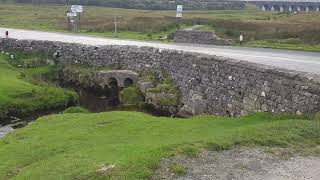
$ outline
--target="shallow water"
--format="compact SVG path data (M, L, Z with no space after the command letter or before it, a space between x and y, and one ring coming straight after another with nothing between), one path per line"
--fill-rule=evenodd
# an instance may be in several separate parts
M117 93L111 92L96 92L79 88L72 87L77 92L79 96L79 100L78 105L89 110L91 112L95 113L99 112L118 111L138 111L157 116L163 115L160 112L155 111L151 108L146 106L140 107L133 105L122 105L119 100ZM22 128L13 126L15 124L21 122L32 122L40 117L52 114L62 113L63 109L58 110L52 110L44 112L40 112L32 114L17 121L12 124L8 123L4 125L0 126L0 138L3 138L7 134L17 128ZM10 120L7 121L10 122Z
M117 95L106 93L103 94L90 91L82 89L72 88L76 90L79 96L79 103L78 105L89 110L89 111L94 113L101 112L113 111L115 110L122 111L120 110L129 111L145 111L142 109L137 108L137 106L125 106L121 105L117 96ZM27 122L25 123L31 122L39 118L40 117L52 114L63 113L61 112L65 109L61 109L57 110L53 110L31 114L28 116L21 118L10 117L7 121L2 121L5 123L1 125L0 126L0 138L2 138L7 134L13 131L17 128L22 128L20 127L15 127L16 124L22 122Z
M10 126L9 125L7 126L0 126L0 140L2 138L7 134L15 130Z
M99 94L94 93L86 90L80 89L81 90L77 90L77 91L79 95L79 105L82 107L87 109L91 112L104 112L109 111L116 110L120 108L120 103L117 97L113 97L109 95Z

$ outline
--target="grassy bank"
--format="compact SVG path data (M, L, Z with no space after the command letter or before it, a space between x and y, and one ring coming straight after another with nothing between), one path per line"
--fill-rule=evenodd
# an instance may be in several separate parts
M189 119L174 119L162 117L156 117L136 112L109 112L94 114L63 114L44 117L24 128L10 134L0 141L0 179L104 179L108 178L115 179L147 179L158 166L160 158L180 153L193 156L203 148L214 150L220 150L228 148L234 145L259 146L280 146L304 152L320 153L316 146L320 144L320 137L319 120L308 120L303 117L284 115L256 114L240 118L234 118L207 116L200 116Z
M298 50L320 52L320 44L310 45L312 44L306 44L300 41L301 40L290 39L280 40L276 40L270 39L272 40L263 40L253 41L246 43L246 46L253 47L271 48L278 49L279 49Z
M14 54L11 56L10 54L0 53L0 119L9 115L20 117L31 113L40 112L60 107L64 107L66 104L74 102L76 99L76 94L70 91L64 90L64 89L41 83L41 75L48 73L53 69L49 66L29 67L37 59L36 55L28 55ZM41 59L45 57L40 57Z
M239 32L244 32L246 41L254 42L255 46L269 47L304 50L319 51L320 37L320 25L319 21L320 13L311 12L309 13L298 13L294 14L265 12L258 10L255 7L250 6L244 10L208 10L184 11L182 28L198 24L205 25L206 29L213 30L221 36L227 38L231 38L238 40ZM81 20L81 33L106 37L115 37L114 30L114 15L118 16L118 21L117 26L118 32L117 37L127 39L172 41L173 33L177 30L176 26L175 11L155 11L126 9L85 6L85 11L82 15ZM21 4L17 5L11 4L2 4L0 8L0 27L6 27L21 28L51 31L67 32L67 19L66 14L67 6L49 5L42 5L34 6ZM297 38L301 40L301 44L296 45L283 43L263 45L260 42L270 39L285 40L293 38Z

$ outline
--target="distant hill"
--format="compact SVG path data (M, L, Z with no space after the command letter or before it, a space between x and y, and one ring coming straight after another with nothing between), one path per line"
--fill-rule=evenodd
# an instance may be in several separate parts
M103 6L119 8L135 9L166 10L175 10L178 3L184 5L184 9L203 10L213 10L236 9L243 9L245 6L245 2L236 1L220 0L0 0L0 2L13 2L17 3L50 4L75 4L88 5Z

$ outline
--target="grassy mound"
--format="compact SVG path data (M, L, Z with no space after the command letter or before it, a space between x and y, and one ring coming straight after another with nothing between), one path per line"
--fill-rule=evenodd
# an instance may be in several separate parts
M57 108L63 106L76 100L77 95L73 92L65 90L61 88L55 87L42 83L38 82L39 86L31 83L32 76L36 74L38 75L45 72L49 71L51 69L48 67L42 66L38 68L34 68L26 69L22 67L13 67L17 62L21 62L21 59L17 59L14 55L12 59L10 54L1 53L0 56L0 119L6 117L7 114L21 116L36 111L48 110L53 108ZM34 60L35 58L34 56L30 57ZM23 56L24 59L28 57Z
M137 112L106 112L108 113L74 114L63 114L44 117L22 129L15 131L0 141L0 179L108 179L147 179L159 165L160 158L180 153L195 155L203 148L214 150L220 150L229 148L234 145L245 145L278 146L296 149L307 150L320 144L319 120L308 120L304 118L286 115L257 114L239 118L233 118L209 116L199 116L188 119L174 119L163 117L156 117Z

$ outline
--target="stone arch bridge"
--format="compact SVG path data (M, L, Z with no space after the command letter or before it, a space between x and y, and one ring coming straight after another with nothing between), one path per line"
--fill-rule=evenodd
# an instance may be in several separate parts
M100 71L96 73L96 80L100 87L104 88L105 87L112 87L116 86L120 88L124 88L127 87L132 84L136 84L138 82L138 78L139 74L133 71L129 70L108 70L106 71Z
M130 70L138 72L143 71L151 71L161 76L164 72L170 75L178 87L181 93L180 110L192 115L201 114L232 115L236 116L256 112L290 112L298 114L320 112L320 76L317 74L312 74L266 66L265 65L229 58L205 54L151 47L126 46L122 45L92 46L88 45L49 41L24 40L8 39L0 39L0 51L20 50L27 52L44 52L58 64L80 64L103 65L118 66ZM129 71L112 71L104 72L100 72L101 81L98 83L102 86L108 86L116 81L119 87L124 87L129 82L136 82L138 77L136 73Z
M263 11L282 12L305 12L314 11L319 12L320 10L320 1L318 0L247 0L246 2L253 4L257 6Z

